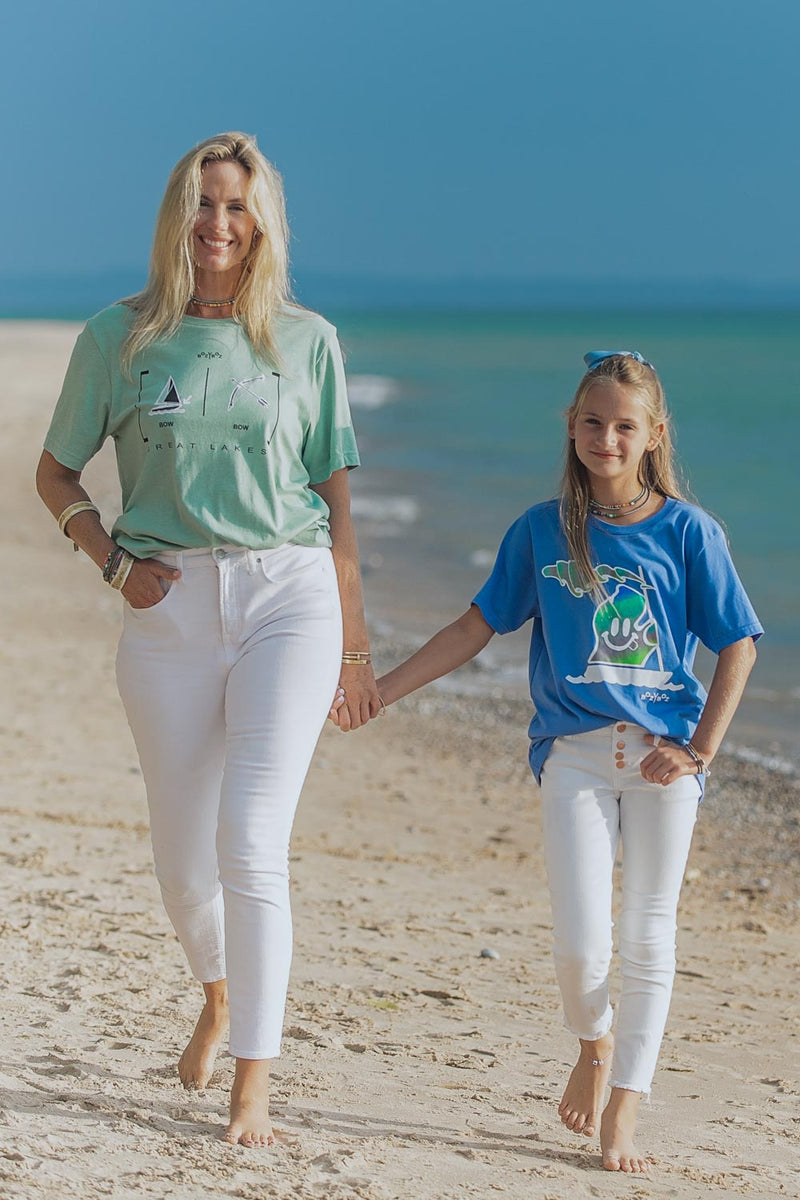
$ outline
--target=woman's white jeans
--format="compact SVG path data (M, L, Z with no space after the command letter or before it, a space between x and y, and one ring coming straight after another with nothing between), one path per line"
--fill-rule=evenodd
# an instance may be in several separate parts
M611 1086L649 1093L668 1013L675 970L676 911L700 796L698 777L686 775L667 787L644 781L639 764L653 748L644 741L645 730L623 722L590 732L556 739L544 766L541 784L545 852L553 913L555 965L568 1029L583 1040L596 1040L609 1033L613 1020L608 978L612 952L612 899L614 863L620 838L623 845L622 901L618 938L622 980L616 1027Z
M183 571L157 606L137 611L126 605L117 661L118 685L139 754L147 791L156 874L167 911L196 977L203 983L227 978L230 1001L230 1050L235 1057L258 1059L278 1056L292 951L288 864L289 838L299 794L338 681L342 647L341 607L331 550L288 545L275 550L248 551L230 547L159 555L159 560Z

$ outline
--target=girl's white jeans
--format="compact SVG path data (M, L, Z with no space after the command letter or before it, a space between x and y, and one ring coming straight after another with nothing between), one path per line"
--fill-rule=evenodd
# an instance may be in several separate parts
M612 953L612 898L614 865L619 841L623 844L622 895L618 940L622 978L610 1086L649 1093L667 1017L675 969L676 911L700 796L699 781L687 775L666 787L644 781L639 765L653 747L644 742L645 729L622 722L590 732L556 739L544 767L541 784L545 853L553 913L555 966L568 1029L583 1040L597 1040L611 1030L613 1013L609 998L609 971Z
M239 1058L260 1059L278 1056L292 951L288 863L289 838L300 791L337 684L342 650L341 608L331 550L288 545L272 550L249 551L229 547L158 555L158 559L183 571L157 606L137 611L126 605L117 661L117 681L139 754L147 791L156 874L166 908L195 976L204 983L228 978L231 1053Z

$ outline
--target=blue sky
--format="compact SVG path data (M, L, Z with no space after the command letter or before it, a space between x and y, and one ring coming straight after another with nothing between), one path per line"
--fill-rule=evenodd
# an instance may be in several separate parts
M250 131L285 176L296 270L422 279L475 277L703 280L733 278L767 286L800 285L796 223L800 174L797 141L796 57L800 36L800 5L791 0L509 0L260 0L237 6L218 0L72 0L67 4L33 0L11 6L4 19L5 57L0 99L6 118L6 197L14 216L3 240L3 271L29 275L142 266L147 258L154 214L171 165L196 141L228 127Z

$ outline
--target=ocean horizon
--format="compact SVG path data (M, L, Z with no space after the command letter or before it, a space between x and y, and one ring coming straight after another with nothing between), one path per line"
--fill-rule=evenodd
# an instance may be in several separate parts
M800 367L796 353L799 307L614 307L455 309L445 306L379 308L319 303L310 291L303 299L336 323L346 356L352 406L364 466L353 475L354 512L361 545L370 624L387 644L409 649L464 609L484 581L505 528L527 507L556 493L564 438L563 412L582 373L582 355L588 348L639 348L659 369L675 421L677 449L693 497L724 523L736 565L765 627L758 662L725 748L800 777L800 749L795 742L800 713L800 577L791 481L800 426ZM46 296L31 287L13 313L6 313L8 293L0 289L0 314L13 319L80 320L143 282L114 275L73 280L79 313L65 306L64 292L51 286ZM476 670L466 670L438 686L492 696L524 698L527 678L525 637L494 638ZM701 656L701 672L707 675L711 663Z

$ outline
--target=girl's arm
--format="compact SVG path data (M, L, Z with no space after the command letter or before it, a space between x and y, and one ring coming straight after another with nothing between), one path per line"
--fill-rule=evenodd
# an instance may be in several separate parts
M474 658L488 643L495 632L485 620L476 605L472 605L461 617L435 634L423 647L407 660L378 680L378 692L387 706L435 679L447 674Z
M748 678L756 659L756 650L753 638L749 636L721 649L704 710L690 742L708 766L717 753L740 701ZM646 780L667 785L682 775L697 773L697 764L688 751L674 742L661 742L641 763L641 773ZM654 735L648 735L646 740L655 744Z
M329 479L311 487L328 505L333 557L336 569L343 619L343 648L345 652L369 652L369 640L364 613L360 570L357 543L350 510L350 496L347 467L333 472ZM336 710L337 723L343 731L359 728L380 712L381 704L372 667L367 665L347 665L342 663L340 677L340 687L344 689L344 701Z

